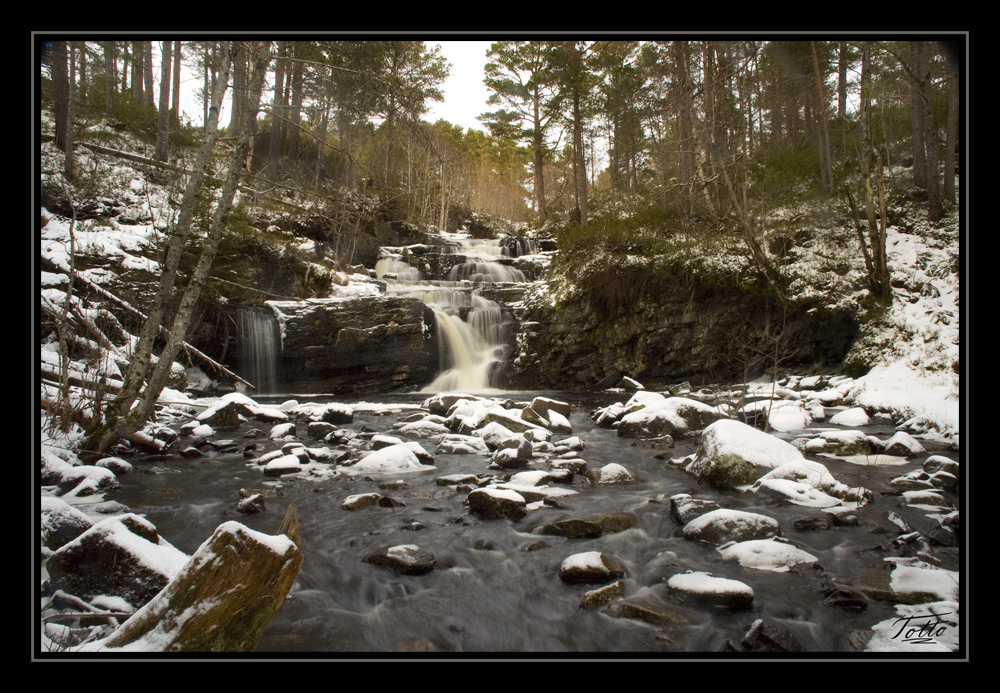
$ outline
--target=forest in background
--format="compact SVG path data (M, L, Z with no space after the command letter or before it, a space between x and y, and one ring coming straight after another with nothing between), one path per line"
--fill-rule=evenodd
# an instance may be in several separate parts
M767 211L806 198L841 198L849 201L872 293L884 299L891 293L885 259L885 175L897 164L912 166L913 180L926 196L929 220L937 220L956 199L962 40L951 41L497 41L489 51L485 78L495 110L482 114L483 131L421 120L429 101L442 98L440 88L449 68L437 49L421 41L232 41L180 42L55 40L42 44L41 100L53 116L55 143L64 154L61 181L42 185L42 205L80 219L79 200L101 186L76 160L76 145L115 147L114 131L139 135L166 171L175 162L189 173L168 237L164 274L123 388L87 444L102 448L142 388L161 324L170 337L159 356L165 371L152 375L126 429L137 431L150 410L182 341L223 239L251 210L310 216L311 232L328 243L340 268L353 266L359 236L377 243L418 240L420 228L456 229L480 212L523 231L530 224L558 234L562 269L571 269L573 255L600 253L649 256L667 251L678 235L695 240L725 234L744 242L748 256L781 300L785 287L761 241ZM177 95L182 62L202 75L203 126L181 121ZM217 121L227 87L233 104L228 124Z
M430 101L442 99L440 87L450 69L437 47L421 41L273 41L259 126L246 164L253 187L322 212L335 230L356 209L344 200L345 191L370 188L384 194L396 220L453 228L474 210L515 222L573 221L583 225L603 214L625 215L653 207L683 221L706 220L719 226L739 221L805 187L809 193L837 193L838 184L881 159L886 166L913 161L915 182L926 190L932 219L956 201L954 176L931 173L957 170L961 41L679 41L497 41L489 52L485 80L497 110L482 114L482 130L422 120ZM88 136L88 126L103 118L148 137L158 159L165 162L178 147L198 142L199 129L178 119L181 62L203 79L200 94L207 120L209 96L219 73L220 42L142 41L51 41L45 52L42 97L54 104L59 145ZM241 126L247 67L245 57L232 65L233 108L221 142ZM72 170L72 150L67 148L67 172Z

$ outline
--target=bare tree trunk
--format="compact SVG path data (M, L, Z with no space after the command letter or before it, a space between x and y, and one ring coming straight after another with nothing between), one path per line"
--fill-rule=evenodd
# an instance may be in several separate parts
M52 45L51 66L55 92L55 129L56 145L64 154L64 172L67 178L72 178L74 170L74 146L72 88L72 73L68 65L69 58L67 41L53 41Z
M818 131L821 175L821 187L828 192L833 190L833 173L826 106L826 102L815 43L813 40L811 44L816 92L815 118L818 125Z
M113 41L103 41L104 52L105 72L105 115L109 117L114 116L114 103L116 80L116 43Z
M533 96L533 128L534 183L536 203L539 222L544 224L546 220L544 179L543 162L543 134L541 125L540 96L536 86Z
M277 180L279 162L282 151L282 142L284 131L283 123L287 93L285 89L286 56L288 43L286 40L278 43L278 56L275 66L275 77L271 110L271 126L270 141L268 153L268 179L273 182Z
M136 104L140 104L144 101L143 82L143 77L145 53L143 46L143 42L139 41L131 41L132 57L131 86L132 96Z
M943 209L941 204L939 179L938 175L939 149L937 134L931 102L931 85L929 61L930 57L930 43L925 41L911 41L912 50L911 69L914 76L916 92L913 106L915 113L919 113L919 135L917 131L918 125L915 118L914 129L915 152L919 149L924 161L923 183L928 195L928 220L937 222L943 215Z
M923 60L923 41L910 41L911 81L911 131L913 162L913 179L915 184L920 187L926 187L927 172L925 144L923 140L925 133L923 120L925 112L921 104L921 87L918 76L920 71L918 66Z
M145 51L143 80L144 78L144 92L147 105L151 106L155 106L153 70L152 51L152 41L143 42L143 50Z
M161 46L161 68L157 135L155 156L160 161L166 162L169 154L169 137L170 115L169 107L171 68L171 41L162 41Z
M181 74L182 48L181 41L174 41L173 74L172 99L173 103L171 110L173 122L179 124L180 120L180 96Z
M950 75L948 84L949 96L948 118L944 157L944 200L951 204L955 204L957 200L955 181L956 152L959 115L959 74L957 70L953 70Z
M575 195L580 217L580 224L586 227L588 218L587 181L584 147L582 133L582 123L580 109L580 90L578 86L574 86L573 95L574 139L574 146L575 158L574 162L575 184L576 188Z
M694 98L689 69L688 41L674 41L673 46L675 67L679 94L678 115L679 132L678 141L680 164L680 175L685 209L689 214L694 209L694 183L696 171L692 119L694 108Z
M249 86L247 118L231 157L228 171L213 218L212 225L203 245L201 255L178 305L166 342L144 392L141 403L125 417L125 430L137 431L149 418L170 373L171 366L183 346L194 311L217 254L219 244L231 213L236 190L243 172L243 163L251 137L256 127L256 116L259 109L269 46L265 42L258 50Z
M205 136L187 185L179 214L164 257L158 290L123 378L123 385L117 396L106 409L103 421L95 423L81 446L81 450L101 453L114 442L122 429L119 422L129 411L143 386L145 375L152 353L153 344L161 329L161 325L172 296L182 253L193 222L195 206L218 133L217 121L228 78L230 54L230 48L227 42L222 50L223 76L217 83L211 98L211 117L207 119Z
M304 65L300 55L296 55L297 60L293 63L291 75L290 90L290 99L291 103L287 136L287 154L292 161L297 161L299 150L299 133L301 121L301 113L303 101L303 85Z

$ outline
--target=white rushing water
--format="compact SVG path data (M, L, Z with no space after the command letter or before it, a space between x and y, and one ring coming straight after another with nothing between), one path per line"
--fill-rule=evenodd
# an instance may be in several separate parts
M482 392L494 389L491 380L492 367L502 358L504 312L499 304L480 295L479 288L484 283L523 282L526 278L521 271L495 262L505 254L499 242L462 239L456 251L466 257L467 261L454 266L450 271L448 282L426 282L420 271L398 258L382 258L376 263L375 270L378 277L388 279L387 291L415 296L433 309L436 319L436 328L440 343L440 372L433 382L424 388L425 393L455 390L470 392Z
M246 307L238 311L238 325L241 349L241 376L255 387L254 394L268 394L276 391L277 381L277 362L281 347L274 314L270 308L262 307Z

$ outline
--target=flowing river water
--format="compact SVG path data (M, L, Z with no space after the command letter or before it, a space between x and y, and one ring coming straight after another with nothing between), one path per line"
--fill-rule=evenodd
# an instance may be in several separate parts
M256 530L275 534L289 503L297 506L305 561L288 597L259 644L259 653L482 653L675 653L720 652L729 640L739 640L757 618L786 630L806 652L849 652L849 635L895 616L893 604L869 598L863 611L852 612L824 604L823 588L830 583L850 583L867 571L887 570L887 548L896 535L885 519L890 512L900 514L916 528L927 523L924 513L899 506L895 496L877 493L874 503L860 510L861 525L799 532L795 521L823 515L822 510L772 501L748 492L714 489L700 484L666 459L693 453L698 437L679 439L667 450L644 447L594 424L591 411L623 399L622 393L506 392L493 395L524 402L539 394L571 402L573 434L586 443L581 455L592 470L614 461L637 473L639 483L594 486L579 475L569 488L578 491L559 508L541 507L519 520L487 520L470 513L464 502L469 490L437 485L437 477L459 473L488 474L488 458L480 454L436 454L434 440L420 440L435 462L426 471L381 477L337 474L264 477L261 468L243 455L243 430L226 433L242 444L231 452L212 452L199 459L168 456L134 459L135 473L122 476L120 501L148 518L166 540L189 555L224 521L235 518ZM783 573L747 569L722 559L715 547L682 538L680 524L671 517L669 497L681 493L716 501L721 507L753 511L778 519L783 536L819 559ZM570 555L591 550L613 555L625 563L625 601L670 614L669 621L651 622L605 608L580 608L584 593L600 585L570 585L559 580L559 565ZM752 586L755 596L750 610L736 611L674 603L665 586L669 576L691 570L735 579ZM343 426L363 436L394 432L393 424L419 408L426 394L376 396L354 403L354 423ZM638 518L633 528L591 539L574 539L538 534L538 528L551 521L606 511L628 511ZM890 479L919 467L926 454L898 466L870 469L831 457L809 457L825 464L838 481L886 489ZM412 543L435 556L435 568L425 575L400 575L364 560L379 548ZM341 508L347 496L374 491L402 502L398 507ZM244 517L235 510L241 491L265 494L266 513ZM892 426L873 426L862 429L885 440L892 432ZM536 457L529 467L547 470L546 460ZM284 442L266 441L264 451L279 448ZM928 454L956 455L929 445ZM957 561L957 551L946 551L946 560Z
M229 451L213 451L198 459L170 456L135 459L136 473L121 478L121 502L150 519L167 542L192 554L221 522L234 518L257 530L275 534L289 503L297 506L305 561L289 595L256 649L262 653L476 653L488 655L519 653L712 653L740 640L757 619L788 633L795 647L807 652L849 652L851 635L897 615L893 603L868 598L862 610L825 605L824 590L832 584L852 584L861 575L890 569L884 558L900 554L891 543L901 531L886 519L893 512L919 530L929 523L925 512L900 506L895 495L876 493L874 502L859 511L860 524L811 530L796 522L824 516L822 510L775 501L750 493L702 486L669 460L694 453L699 437L681 438L670 449L651 448L594 423L592 411L629 397L619 392L500 392L490 389L493 366L502 358L509 312L477 291L483 283L523 282L523 273L498 259L534 253L533 245L460 240L445 251L465 255L443 280L429 281L402 254L388 253L374 268L390 293L418 296L434 310L441 342L441 372L426 392L476 392L521 403L542 395L572 403L570 424L585 446L580 455L592 471L615 462L638 474L639 482L598 486L579 474L567 487L577 492L557 507L540 507L519 520L489 520L470 513L465 501L471 489L436 483L443 475L494 473L485 454L438 454L434 438L419 441L434 458L433 467L406 475L358 476L329 465L324 473L265 478L261 467L243 455L247 426L224 434L238 443ZM729 508L755 512L778 519L783 536L818 559L783 573L748 569L722 559L715 547L685 539L670 512L670 496L684 493ZM560 564L571 555L592 551L614 556L625 564L624 601L639 609L581 608L583 595L599 585L565 584L559 577ZM420 408L428 393L369 396L362 401L287 394L257 397L259 402L277 405L286 399L347 404L355 410L353 423L342 426L362 438L395 433L394 425ZM666 579L689 570L742 581L755 591L751 608L737 611L678 603L668 593ZM638 519L632 528L588 540L542 535L538 528L556 520L610 511L632 513ZM839 482L885 489L890 479L918 468L927 454L890 467L874 467L825 456L806 456L824 464ZM267 311L247 314L243 338L261 342L244 368L270 392L280 391L280 381L267 364L277 348L276 331L257 322ZM402 575L364 560L378 549L412 543L435 557L435 569L423 575ZM395 506L344 510L346 497L371 491L396 500ZM267 512L246 517L235 510L242 494L263 493ZM894 433L890 424L861 429L884 440ZM957 549L944 548L944 568L957 569ZM285 441L265 441L256 455L281 447ZM529 469L549 469L546 457L536 455ZM307 445L326 445L306 438L300 421L298 439ZM928 444L928 454L956 455ZM823 429L820 422L797 435Z

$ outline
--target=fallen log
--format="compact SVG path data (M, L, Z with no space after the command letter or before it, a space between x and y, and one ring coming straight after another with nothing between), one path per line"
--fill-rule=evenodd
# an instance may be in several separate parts
M282 525L282 534L269 535L254 531L235 521L223 523L195 553L174 579L103 642L103 648L142 652L249 652L253 650L287 595L304 559L291 536L298 537L300 529L294 505L290 505Z

